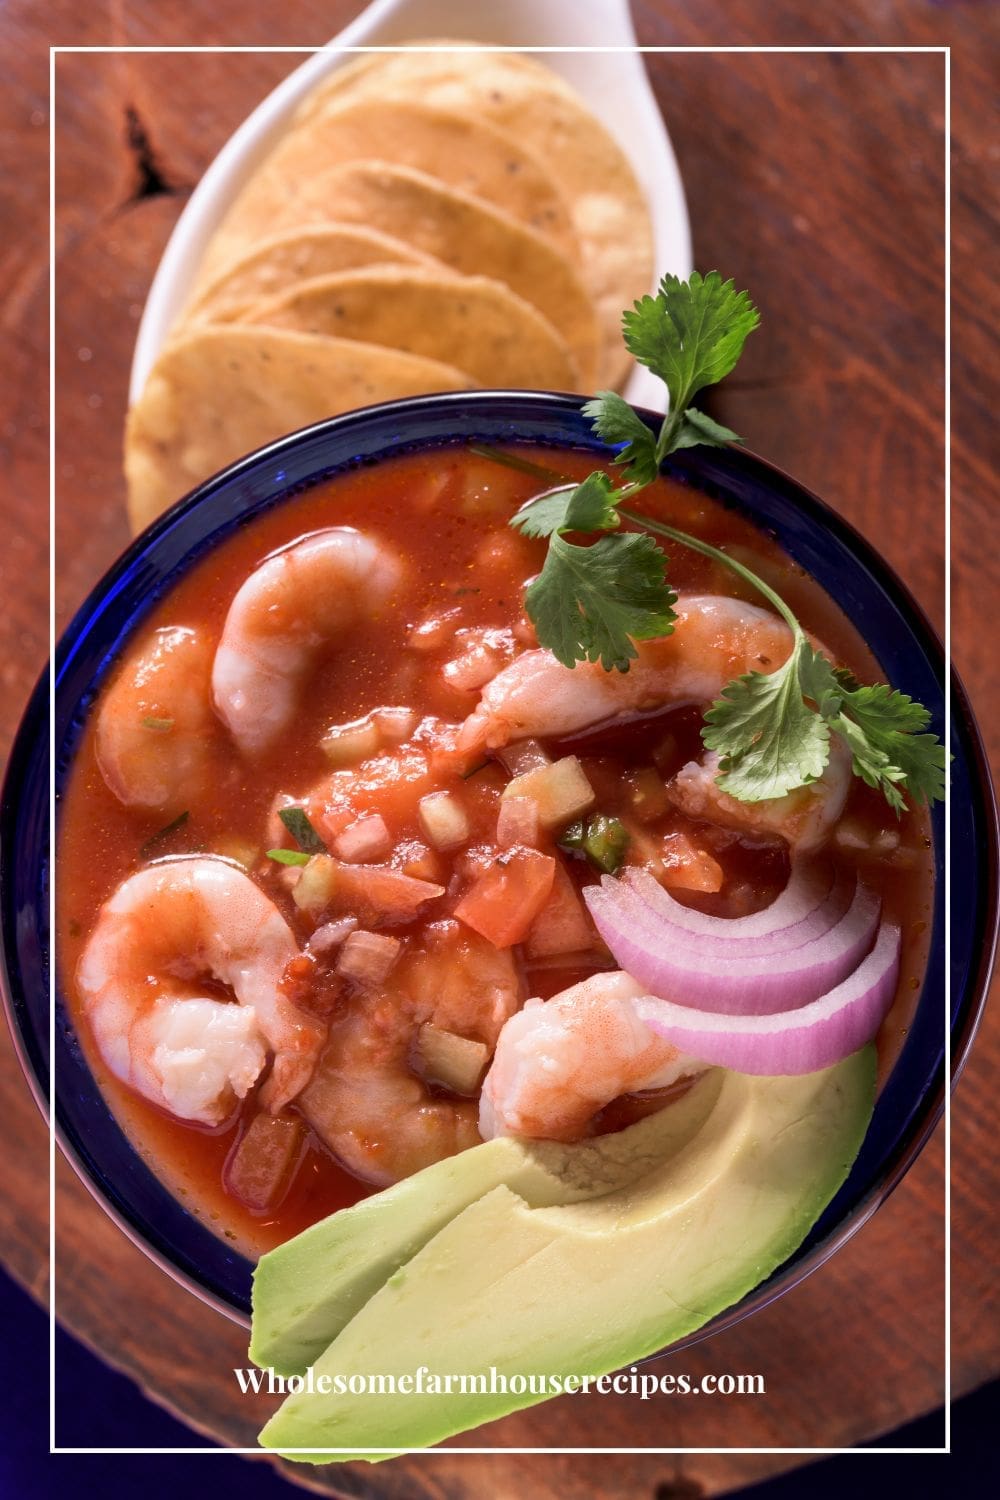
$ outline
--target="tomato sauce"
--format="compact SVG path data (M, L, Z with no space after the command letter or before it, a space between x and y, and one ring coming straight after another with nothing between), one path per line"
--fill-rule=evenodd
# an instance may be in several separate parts
M191 798L183 822L164 833L165 817L123 806L109 789L98 765L92 712L58 810L57 959L61 984L100 1089L138 1150L190 1210L252 1257L375 1189L344 1169L312 1130L307 1133L290 1186L274 1208L255 1212L224 1189L224 1165L257 1108L254 1092L223 1126L209 1127L176 1119L116 1080L99 1057L76 993L73 974L102 904L124 879L154 856L242 850L249 869L305 943L317 922L293 903L289 873L265 855L275 839L273 805L279 793L300 805L332 769L321 742L329 727L359 720L381 706L405 706L428 718L457 725L477 706L479 691L450 681L441 666L456 656L455 630L513 631L521 646L533 644L523 614L523 586L542 566L545 543L522 537L506 524L515 508L547 486L538 478L455 447L409 455L339 475L252 521L196 564L152 611L134 643L158 627L187 626L218 640L231 599L252 570L273 551L325 526L354 526L377 539L405 560L405 581L377 622L360 622L330 648L281 743L251 767L236 754L221 725L203 747L210 760L209 791ZM776 896L788 876L787 854L781 841L751 838L688 819L667 803L642 805L654 769L662 782L701 751L699 714L688 709L657 714L545 745L552 758L575 753L594 787L600 812L628 821L638 845L672 850L682 866L720 872L721 889L671 891L704 911L732 917L759 909ZM833 848L837 862L856 866L882 894L885 915L903 926L902 968L896 1003L878 1038L882 1079L905 1037L925 965L934 890L926 813L913 810L898 821L879 795L855 779ZM885 676L835 602L749 522L689 487L661 479L642 496L642 510L738 556L781 592L805 627L863 682ZM488 838L508 773L492 763L457 769L440 784L457 788L471 821L470 844ZM754 600L752 589L716 562L667 543L671 584ZM577 958L520 956L526 993L547 998L610 962L593 953ZM469 849L449 853L425 848L411 871L447 888L439 916L452 913L471 876ZM518 447L518 454L578 479L594 468L593 454ZM605 1110L596 1128L618 1128L650 1107L650 1097L619 1100ZM564 865L575 888L598 877L583 858L568 855ZM409 804L393 827L416 847L420 841Z

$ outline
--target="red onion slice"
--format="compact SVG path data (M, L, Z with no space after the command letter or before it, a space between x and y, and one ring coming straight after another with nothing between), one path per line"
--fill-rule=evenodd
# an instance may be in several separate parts
M722 956L694 953L671 942L669 930L653 935L636 921L630 900L622 900L620 886L587 888L583 895L598 930L620 967L649 989L651 994L684 1005L732 1016L765 1015L801 1008L847 978L871 947L880 916L880 898L859 882L847 913L823 935L782 954L736 956L727 942Z
M650 1028L682 1050L708 1064L724 1066L743 1073L766 1076L800 1075L823 1069L847 1057L873 1039L893 1002L899 974L900 928L886 922L881 926L874 948L850 977L827 993L800 1008L777 1014L733 1017L697 1011L648 996L634 1003L636 1010Z
M688 951L711 957L727 958L761 956L788 952L824 935L847 913L854 895L857 880L848 874L838 874L824 900L799 920L768 933L755 936L734 937L730 931L741 919L706 917L713 925L711 934L694 933L673 921L673 912L681 907L646 871L636 871L644 880L616 881L606 876L602 881L602 887L627 909L636 923L651 940L661 939ZM655 902L646 895L651 885L667 902Z
M683 905L672 897L647 871L629 869L622 877L656 912L693 935L713 938L724 935L731 940L755 939L788 929L807 918L829 895L836 879L834 868L828 861L804 861L793 864L788 884L774 902L762 910L742 918L726 919L716 918Z

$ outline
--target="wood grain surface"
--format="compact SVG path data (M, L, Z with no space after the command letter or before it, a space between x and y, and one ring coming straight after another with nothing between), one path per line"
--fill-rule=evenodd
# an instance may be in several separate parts
M738 370L712 403L715 414L856 522L898 570L940 628L944 622L944 60L939 54L688 54L650 54L646 63L685 177L699 267L717 266L753 291L764 318ZM193 184L233 129L296 61L286 56L64 55L56 64L56 619L63 622L127 540L119 448L132 344L150 277ZM669 1361L673 1371L764 1373L765 1397L658 1401L572 1396L504 1420L464 1440L481 1446L770 1447L859 1444L939 1404L943 1393L944 1142L940 1128L907 1178L870 1224L810 1280L746 1323ZM2 12L2 390L4 640L0 726L4 750L47 651L47 249L48 45L321 44L360 9L352 0L192 0L176 5L10 1ZM997 238L996 137L987 134L997 62L994 6L845 0L834 11L799 0L745 3L632 0L643 46L854 45L954 46L953 648L994 755L1000 747L990 613L997 599L995 365L999 293L987 265ZM61 1159L57 1171L57 1316L209 1441L252 1446L266 1404L241 1397L228 1371L245 1363L245 1333L174 1285L118 1232ZM678 1497L720 1493L802 1460L778 1454L478 1457L445 1451L377 1466L295 1471L294 1478L329 1493L391 1500L612 1496ZM995 1253L998 1242L995 1071L1000 1060L1000 1018L988 1015L955 1100L953 1127L953 1384L958 1395L1000 1372ZM5 1035L0 1038L0 1092L5 1191L0 1200L0 1251L10 1271L41 1300L46 1296L47 1138Z

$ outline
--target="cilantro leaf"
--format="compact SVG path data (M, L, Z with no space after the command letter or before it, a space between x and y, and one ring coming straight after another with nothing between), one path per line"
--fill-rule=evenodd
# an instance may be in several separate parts
M827 762L829 732L841 734L851 752L853 774L880 791L897 814L906 809L905 791L915 800L931 802L944 797L947 756L936 735L921 733L931 717L923 706L885 684L862 687L850 673L836 667L800 634L787 664L771 675L750 674L731 683L708 712L702 738L708 748L721 751L719 786L740 800L753 801L780 795L815 779Z
M926 732L928 711L888 685L865 686L813 648L792 611L772 587L738 559L695 536L623 507L625 501L656 479L662 459L677 449L742 441L738 435L689 403L699 390L722 379L734 367L760 316L747 295L714 272L685 281L664 275L655 295L643 297L622 315L625 343L637 360L666 382L670 407L655 438L643 420L616 392L604 391L582 407L601 439L615 447L625 482L616 488L603 472L546 492L522 507L510 522L526 535L550 540L543 571L526 590L525 605L542 645L568 668L583 659L625 672L637 654L635 641L671 632L676 598L665 581L665 557L652 538L659 535L716 561L756 588L786 622L793 634L793 651L785 664L773 673L750 672L727 685L705 716L703 743L719 754L718 786L748 803L777 798L818 779L829 762L831 733L839 734L851 751L853 773L878 789L898 812L910 798L932 802L944 795L947 754L935 736ZM572 545L563 534L615 532L623 519L643 530L603 536L589 546ZM483 448L480 454L550 478L547 469Z
M887 754L871 743L860 728L850 720L842 716L837 716L831 721L833 726L845 739L852 754L852 771L869 785L882 790L888 803L898 814L905 809L905 800L898 784L904 780L904 774L901 768L892 765Z
M898 690L893 690L886 684L863 686L854 683L852 687L844 691L844 703L853 718L870 738L878 738L885 734L911 735L926 728L930 720L930 713L926 708Z
M820 716L829 722L839 713L843 699L843 672L834 667L826 656L814 650L804 637L799 646L798 676L803 695L812 700Z
M721 789L742 801L752 802L777 798L820 777L829 759L829 730L823 718L804 701L799 675L800 648L811 650L802 636L786 663L771 674L752 672L731 681L705 715L706 725L701 735L707 748L720 752L718 783Z
M612 480L605 473L593 472L569 496L562 529L570 531L590 532L616 530L621 524L615 505Z
M673 443L674 450L699 445L724 446L731 442L741 443L742 439L732 430L716 422L706 414L693 407L688 407L684 413L684 419L678 428Z
M615 391L603 391L583 406L583 414L590 419L595 430L602 440L612 445L625 444L615 461L624 466L627 479L634 484L645 485L657 478L659 465L655 436L629 404Z
M909 697L885 684L859 686L844 692L841 712L829 721L846 739L852 751L854 773L882 792L898 813L905 805L899 791L901 785L916 802L931 803L944 797L948 754L935 735L921 732L931 720L928 711Z
M563 527L573 487L560 487L543 493L527 502L512 516L509 524L526 536L534 538L548 537L557 532Z
M669 634L675 617L672 607L677 598L665 581L665 555L649 535L632 532L603 537L589 546L575 545L553 532L542 572L526 591L526 607L541 640L564 666L571 667L579 660L599 661L605 669L625 671L637 653L633 641Z
M732 279L724 282L715 270L704 277L695 271L687 283L672 275L663 276L656 296L643 296L623 317L624 339L631 354L666 383L673 412L684 412L694 394L707 385L716 383L732 370L739 358L747 336L759 325L759 315L746 292L736 292Z
M578 486L564 486L547 492L524 504L509 523L528 537L548 537L562 530L589 532L616 529L620 524L613 497L612 480L600 471L588 475Z

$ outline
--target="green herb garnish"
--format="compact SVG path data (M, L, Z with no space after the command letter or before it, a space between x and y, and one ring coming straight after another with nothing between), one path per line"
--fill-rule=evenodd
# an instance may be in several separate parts
M327 847L311 823L304 809L298 805L279 809L278 815L284 826L295 840L301 850L308 855L328 852ZM287 862L305 862L296 860Z
M468 451L472 454L495 462L499 462L510 468L537 478L548 479L554 477L562 479L566 476L555 475L547 468L515 454L483 444L471 444Z
M587 820L579 820L569 825L558 840L558 844L563 849L582 852L594 866L603 873L612 874L620 867L630 840L627 829L619 819L602 814L595 814Z
M605 390L582 408L600 437L610 444L625 444L615 461L622 466L625 483L616 488L608 476L597 471L577 485L561 486L526 503L510 523L528 536L549 537L549 550L541 573L526 593L526 608L542 642L566 667L584 659L624 671L637 653L634 641L666 635L673 626L676 597L666 581L667 557L649 536L621 530L620 505L657 478L662 459L679 448L705 443L717 445L740 439L689 404L700 389L721 379L736 364L746 338L760 318L749 297L713 272L703 278L696 272L687 283L666 275L655 297L645 296L623 318L625 343L634 356L664 380L670 396L670 408L656 436L618 393ZM589 545L572 544L565 535L569 533L612 533Z
M139 852L141 858L154 851L157 847L188 822L190 814L186 809L169 823L150 836L141 846Z
M947 755L936 736L925 732L930 716L925 708L885 685L862 686L813 649L792 610L758 575L718 548L623 506L657 477L664 458L680 448L740 442L738 436L690 404L698 392L731 372L760 317L748 296L713 272L684 281L664 276L656 295L643 297L623 317L625 344L638 361L663 379L669 394L669 412L655 433L617 393L604 391L582 408L603 441L618 446L623 484L597 470L578 484L560 484L524 504L509 523L527 536L549 539L542 571L526 591L525 605L541 644L568 668L580 661L599 662L607 670L627 671L637 652L635 642L672 633L676 598L667 581L667 558L653 535L696 550L738 574L768 599L792 630L793 646L787 663L771 674L751 672L729 684L706 714L702 737L707 748L720 752L719 787L739 800L751 802L779 797L820 777L829 761L831 730L841 735L851 749L853 773L881 792L898 814L905 806L904 792L918 803L943 798ZM512 464L554 479L541 465ZM508 455L483 448L482 455L510 463ZM573 534L597 538L584 544L567 539ZM623 520L641 529L622 532Z
M288 866L303 866L308 863L313 856L307 852L282 848L277 848L266 851L266 857L280 864Z

